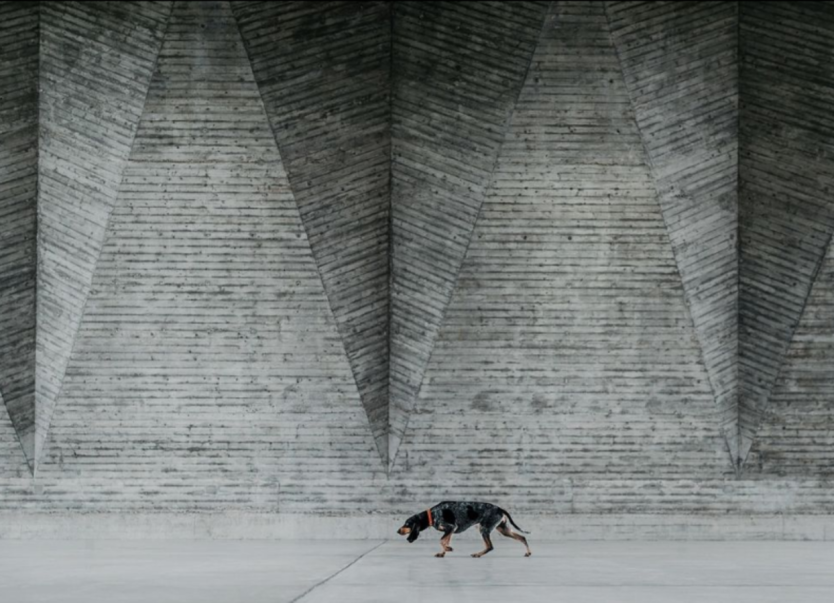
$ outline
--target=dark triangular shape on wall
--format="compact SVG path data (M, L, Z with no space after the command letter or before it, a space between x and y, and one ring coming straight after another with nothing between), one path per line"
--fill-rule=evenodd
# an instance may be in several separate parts
M293 191L374 438L384 466L388 458L389 263L390 79L390 4L382 1L360 2L344 1L327 3L305 2L234 2L232 6Z
M737 245L738 107L738 3L726 1L703 3L657 3L609 2L606 9L643 143L646 149L689 310L709 377L723 432L732 458L738 457L738 249Z
M0 396L10 419L29 465L33 470L35 461L35 425L37 229L38 131L38 94L39 4L35 2L24 3L2 2L0 6L0 89L2 93L0 104Z
M834 228L834 162L831 157L831 142L834 138L834 63L831 59L834 36L834 9L830 3L742 2L740 14L740 46L739 219L740 241L739 291L739 395L740 462L744 462L770 398Z

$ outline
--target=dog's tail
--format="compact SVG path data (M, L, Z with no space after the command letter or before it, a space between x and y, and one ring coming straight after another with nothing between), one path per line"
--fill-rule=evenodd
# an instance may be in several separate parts
M510 524L520 532L525 534L529 534L530 533L520 528L513 520L510 514L506 510L500 509L502 513L506 516Z

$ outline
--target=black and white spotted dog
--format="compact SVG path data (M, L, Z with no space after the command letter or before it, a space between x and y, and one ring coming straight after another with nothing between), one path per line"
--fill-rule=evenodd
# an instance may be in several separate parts
M444 557L447 552L453 551L450 545L452 534L462 532L477 524L485 544L485 549L471 556L478 558L494 549L490 536L493 529L505 536L522 542L526 548L525 558L532 554L525 537L517 532L527 533L516 525L507 511L489 503L467 502L450 502L446 501L407 519L402 527L398 530L398 534L408 536L408 542L414 542L422 531L432 527L444 533L440 541L442 549L435 557Z

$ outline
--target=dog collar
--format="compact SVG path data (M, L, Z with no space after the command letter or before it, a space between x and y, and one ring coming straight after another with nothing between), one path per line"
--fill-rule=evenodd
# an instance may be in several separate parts
M428 519L428 523L429 527L433 527L433 520L432 516L431 509L428 509L427 511Z

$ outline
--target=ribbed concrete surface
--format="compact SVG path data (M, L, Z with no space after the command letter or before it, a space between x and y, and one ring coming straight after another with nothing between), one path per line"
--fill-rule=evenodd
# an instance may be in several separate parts
M256 541L292 540L317 541L325 543L355 539L368 541L389 539L408 517L421 510L412 503L404 506L401 512L332 514L223 511L208 513L182 513L170 511L134 511L119 513L94 513L70 511L47 512L12 510L0 510L0 540L165 540L233 540ZM555 513L526 514L521 507L511 506L514 518L537 539L543 534L557 534L559 541L834 541L834 514L765 512L748 508L712 513L689 512L651 513L570 513L557 509ZM468 532L461 537L475 543L478 538L477 532ZM765 494L772 499L785 495L775 488ZM670 508L683 509L684 505L673 503Z
M736 2L608 2L607 9L613 37L651 167L665 221L691 315L720 415L721 425L734 459L737 455L738 348L737 335L738 312L737 189L738 163L738 8Z
M814 283L770 399L762 414L761 422L745 470L749 475L767 475L792 476L815 475L827 478L834 476L834 327L834 256L831 246Z
M37 255L37 191L38 103L37 88L39 28L38 23L38 4L33 2L2 2L0 8L0 397L5 404L2 421L11 420L20 443L30 464L34 463L35 419L36 277ZM13 445L14 437L9 441L0 439L3 448Z
M651 175L601 3L556 3L517 103L471 243L395 467L413 478L416 493L436 482L452 481L457 492L487 480L497 495L503 483L515 482L511 496L540 500L553 496L561 478L626 477L704 478L731 471L699 346L685 307L683 293Z
M334 473L343 481L328 490L329 501L352 495L350 478L368 479L374 444L287 178L232 14L227 2L176 2L98 265L79 340L68 369L61 404L54 415L49 448L41 466L41 477L73 477L119 481L122 501L156 497L155 507L172 507L192 498L198 506L277 505L278 482L301 474L311 480ZM309 503L323 498L307 492L303 498ZM167 485L152 484L162 474Z
M232 3L290 183L301 215L384 467L388 459L388 392L390 100L390 6L385 2L236 2Z
M526 74L540 34L547 2L396 2L394 9L392 128L392 258L390 405L389 457L394 462L439 329L456 282L515 101Z
M87 299L110 214L120 187L122 174L138 124L156 58L171 8L171 2L140 2L128 5L115 3L45 2L41 9L39 130L38 233L39 242L37 360L36 457L41 455Z
M669 514L818 514L831 508L828 268L819 271L831 230L832 3L745 3L738 21L733 3L381 3L315 3L213 2L179 7L178 25L165 39L171 3L41 3L40 32L18 3L4 3L0 114L0 265L0 452L0 509L36 512L180 513L233 510L338 515L401 512L423 499L487 498L529 514L649 514L663 527ZM738 64L740 109L740 293L733 277L733 122ZM737 476L728 460L744 456L761 420L762 435L747 473ZM23 450L45 453L40 473L26 477ZM731 307L738 292L743 343L737 357ZM737 401L732 374L740 360L744 387ZM744 441L734 450L734 412ZM39 198L33 198L35 161L40 171ZM167 50L159 69L154 66L164 37ZM33 113L35 78L42 90Z
M0 480L9 479L21 483L29 482L27 478L31 475L26 458L8 414L0 408ZM5 486L0 486L5 492L9 485L8 481ZM3 403L2 395L0 395L0 403Z
M834 164L831 160L831 142L834 137L834 64L831 59L834 30L834 5L826 2L767 2L741 4L740 21L741 48L740 63L740 90L742 101L740 117L740 234L739 363L740 385L739 416L743 458L768 407L769 400L834 227L834 206L831 202Z

